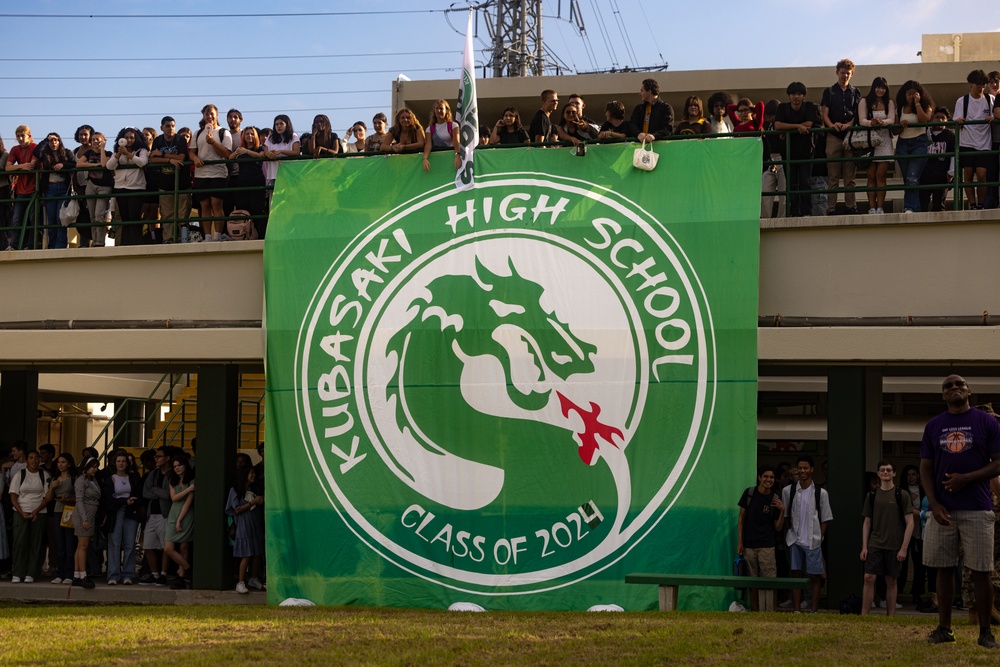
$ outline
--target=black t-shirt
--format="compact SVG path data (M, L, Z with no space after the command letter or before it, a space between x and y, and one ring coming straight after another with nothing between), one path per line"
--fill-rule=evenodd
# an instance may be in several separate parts
M538 136L542 136L544 141L550 141L554 140L553 133L553 129L550 117L540 110L535 115L529 129L529 134L532 142L535 142Z
M110 170L103 169L97 170L89 170L86 172L89 180L96 186L109 187L113 187L114 183L114 177ZM100 165L100 155L97 151L90 149L83 153L83 157L86 158L88 164L93 165ZM108 158L113 154L109 151L103 151Z
M167 141L162 134L153 139L152 150L158 150L165 155L176 156L183 160L187 158L187 142L179 135L175 134L171 140ZM156 187L161 190L170 191L174 189L174 177L175 167L168 163L157 163L155 166L157 174L157 182ZM191 189L190 168L181 167L179 177L179 189Z
M770 505L776 495L773 491L768 494L761 494L755 486L748 502L747 493L742 495L738 505L745 510L743 544L745 548L775 548L777 532L774 527L774 521L777 510Z
M820 119L816 105L809 101L804 101L798 110L793 109L791 103L783 103L779 105L776 115L776 122L791 124L799 124L810 121L813 123L812 128L818 127ZM795 159L807 159L812 157L812 139L810 134L801 134L795 130L791 130L791 157ZM781 151L784 155L784 145Z
M517 145L531 142L528 132L522 128L515 131L509 131L505 128L501 128L498 132L499 144L504 145Z
M635 127L629 120L626 119L621 121L617 127L613 125L610 121L606 121L600 126L599 131L601 132L610 131L616 133L622 133L626 135L626 138L634 138L638 136L638 131Z

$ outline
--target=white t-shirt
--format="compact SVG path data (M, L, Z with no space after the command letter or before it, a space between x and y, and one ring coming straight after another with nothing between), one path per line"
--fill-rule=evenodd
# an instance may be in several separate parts
M21 510L26 513L30 513L41 505L47 490L41 470L33 473L25 469L24 481L22 484L20 471L11 477L10 494L18 494L18 499ZM46 509L43 505L39 513L46 513Z
M965 96L957 98L954 109L954 118L962 118L966 121L980 121L992 117L993 112L991 100L985 94L977 100L969 94L968 99L968 108L966 109L964 103ZM985 124L963 125L960 140L960 147L978 150L991 150L991 137L992 137L990 125Z
M203 128L195 131L192 140L192 144L189 150L193 150L203 161L210 161L226 159L216 151L214 147L207 143L208 131ZM227 178L228 174L227 164L221 163L219 164L208 164L195 168L194 177L199 179L208 178ZM214 128L213 132L215 136L216 141L226 148L232 150L232 135L227 128L224 132L219 131L224 128Z
M285 150L292 150L295 143L299 142L299 136L293 132L291 142L277 142L278 137L273 131L264 144L265 149L272 151ZM263 163L263 170L266 182L270 183L275 180L278 168L278 162L269 160Z
M431 125L428 129L428 133L432 134L432 147L437 148L452 148L452 135L449 129L449 123L453 129L456 123L443 122Z

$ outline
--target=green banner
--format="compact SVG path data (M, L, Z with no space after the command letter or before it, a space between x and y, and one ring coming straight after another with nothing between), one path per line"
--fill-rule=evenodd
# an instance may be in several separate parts
M433 154L429 174L415 155L290 162L279 169L265 247L268 481L266 518L269 603L297 596L324 605L355 604L442 608L461 600L492 609L579 609L611 602L632 610L656 607L656 587L624 585L627 572L730 574L739 492L754 480L756 425L756 343L761 145L757 139L658 142L659 165L651 172L632 167L634 145L591 146L581 157L573 149L504 149L477 151L475 188L457 192L451 153ZM681 607L722 608L732 594L716 589L682 590Z

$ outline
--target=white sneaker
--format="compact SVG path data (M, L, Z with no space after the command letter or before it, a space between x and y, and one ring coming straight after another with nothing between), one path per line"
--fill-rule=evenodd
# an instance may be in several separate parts
M780 608L788 609L792 608L793 602L790 598L776 605Z
M800 603L800 609L811 609L811 602L803 599Z
M61 578L57 577L52 579L51 583L55 585L60 585L64 582Z
M877 208L876 210L876 214L884 214L885 212L883 208Z
M236 592L242 594L248 594L249 590L244 582L240 580L237 584L235 588Z
M11 583L21 583L22 581L22 579L21 578L17 576L13 576L11 580Z
M874 208L870 208L868 212L868 214L873 215L878 213L878 209Z
M256 590L266 590L266 587L262 584L258 578L253 577L248 580L248 586Z
M33 577L29 576L25 576L27 577L24 577L24 583L34 583L34 581Z

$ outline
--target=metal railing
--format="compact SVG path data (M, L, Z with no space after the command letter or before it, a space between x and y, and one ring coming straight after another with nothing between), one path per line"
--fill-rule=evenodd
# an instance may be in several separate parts
M27 237L34 238L37 246L44 232L62 227L60 221L44 221L44 209L47 202L76 200L83 208L90 199L113 199L142 198L169 196L174 198L174 217L145 220L114 220L114 226L174 224L181 227L193 222L203 223L229 220L231 215L215 216L199 214L197 220L190 219L190 210L180 211L176 210L186 194L192 196L192 208L197 208L193 202L197 189L180 187L182 169L189 169L191 164L186 161L182 167L174 168L174 184L170 190L152 189L102 194L82 194L76 192L75 173L103 170L99 165L60 171L74 182L66 195L46 196L41 192L45 176L58 172L41 170L16 172L17 178L34 178L34 191L31 195L0 198L0 250L4 235L17 231L21 242ZM851 161L864 168L876 160L929 159L929 155L853 155L841 158L813 157L802 159L790 159L793 138L799 133L789 130L775 130L760 132L671 136L664 140L680 141L742 136L764 137L778 135L783 136L785 151L782 160L764 159L763 165L781 167L787 180L784 191L761 191L762 196L785 198L786 205L795 196L827 195L833 193L865 193L883 191L931 190L945 188L954 190L953 209L964 209L964 189L970 187L996 188L1000 184L998 180L970 183L964 181L962 159L969 151L961 149L961 134L965 126L992 123L986 120L981 121L909 124L910 128L947 127L955 132L955 150L947 153L935 153L934 157L955 158L954 180L946 184L913 185L895 184L878 187L791 188L789 176L793 167ZM266 227L268 196L272 188L266 184L243 186L232 180L222 192L227 198L248 192L259 193L265 205L262 212L252 213L250 218ZM478 149L516 150L525 147L572 146L564 142L516 145L482 145ZM25 213L18 226L10 219L4 219L18 202L24 205ZM342 153L325 159L357 159L386 154L380 153ZM258 159L206 161L205 164L242 164L265 162L265 158ZM109 224L103 220L92 220L88 223L76 222L75 227L96 227ZM627 143L629 138L583 142L593 144ZM834 132L832 128L816 128L809 129L809 136ZM1000 151L976 151L977 156L986 155L999 161ZM283 160L315 159L310 156L295 156ZM32 225L25 227L24 222L30 209ZM886 125L890 131L902 129L900 125ZM133 165L119 165L120 169L141 168ZM869 129L857 126L851 129Z
M159 410L164 403L173 401L174 390L182 380L187 381L188 374L167 373L163 375L145 399L127 398L121 401L113 415L91 444L99 453L99 460L102 464L108 453L119 446L143 447L148 433L152 431L153 425L158 419ZM128 416L132 407L137 404L141 405L144 416L140 418L132 418ZM134 427L140 428L139 442L130 442L129 434ZM162 389L162 396L156 396ZM152 409L148 408L153 403Z

